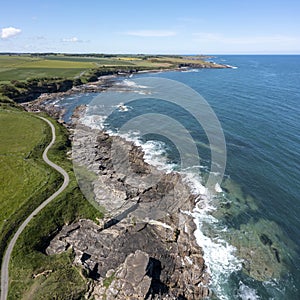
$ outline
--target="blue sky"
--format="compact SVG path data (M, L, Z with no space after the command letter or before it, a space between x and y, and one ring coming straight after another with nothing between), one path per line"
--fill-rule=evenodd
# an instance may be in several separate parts
M4 0L1 5L0 16L0 52L65 52L130 53L197 54L300 54L300 0L205 0L184 0L180 1L158 0L98 1L43 0L9 1Z

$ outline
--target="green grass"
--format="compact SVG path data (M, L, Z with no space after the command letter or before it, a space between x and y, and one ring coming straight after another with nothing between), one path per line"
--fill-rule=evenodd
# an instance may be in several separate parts
M8 83L12 80L26 81L27 80L33 78L57 77L64 78L72 78L79 75L82 72L86 70L86 68L21 68L17 68L15 69L11 69L7 71L0 72L0 82L3 83Z
M6 55L0 55L0 66L1 66L0 70L1 72L2 68L11 68L18 67L22 66L22 65L30 62L37 61L40 59L38 58L31 58L31 57L27 55L18 56L12 55L14 56Z
M152 69L159 68L165 68L172 67L179 63L194 63L201 62L194 59L177 57L160 56L158 57L151 57L143 59L130 55L126 56L102 57L76 56L54 55L47 55L35 57L31 57L30 55L0 55L0 83L7 83L12 80L19 80L24 81L33 78L49 77L72 78L87 70L105 67L139 67Z
M49 56L34 58L24 55L18 56L0 55L0 82L7 83L12 80L17 80L24 81L33 78L58 77L63 78L72 78L79 75L81 72L95 68L105 66L129 66L134 65L133 63L113 58L100 58L80 57L58 56Z
M12 255L10 267L10 286L8 299L81 299L87 288L87 279L81 274L82 270L72 265L73 253L69 251L60 255L47 256L44 252L51 238L64 224L68 224L80 218L87 218L95 220L103 215L93 207L84 197L78 187L72 168L72 162L66 158L66 153L71 149L66 129L52 120L56 129L57 141L48 154L49 158L67 170L70 177L70 183L65 192L55 199L32 220L21 235L17 242ZM44 141L49 141L47 123L45 129L43 122L30 114L24 112L9 110L2 110L0 116L4 116L1 125L5 124L6 132L1 134L6 138L6 143L1 143L1 151L11 151L12 156L22 153L21 160L28 156L35 161L37 168L46 168L39 158L45 145ZM15 221L23 219L40 203L46 199L61 183L61 177L50 168L47 173L48 179L47 189L38 192L28 199L31 205L29 210L26 205L13 205L17 218L11 218L14 222L4 222L6 231L11 234L11 227L16 230ZM24 142L11 137L9 133L16 132L17 136L22 134L21 126L28 135L27 139L23 138ZM52 271L47 275L42 275L33 279L33 275L48 270ZM5 215L5 210L13 210L9 205L2 208L1 212ZM16 191L19 181L11 181L16 186L10 191ZM40 182L36 181L35 191L39 191ZM24 180L28 178L28 173L23 173ZM21 191L19 201L24 201L21 196ZM39 133L38 125L42 127ZM6 233L5 241L9 238ZM10 230L6 229L10 223ZM37 136L34 139L31 135ZM6 195L10 195L8 190Z
M59 60L39 58L33 58L26 56L16 56L0 55L0 82L6 83L12 80L19 80L24 81L33 78L53 77L68 78L72 78L78 75L82 72L88 69L94 68L96 64L90 61L85 61Z
M43 57L48 60L63 61L80 62L95 62L99 61L99 58L95 57L70 57L61 55L57 56L59 55L51 56L53 55L48 55Z
M114 279L115 277L115 273L114 273L109 277L104 279L103 284L104 287L108 288Z
M94 64L90 62L71 61L55 60L42 59L40 60L35 60L22 64L21 68L37 68L46 69L44 68L51 69L65 69L70 68L75 69L90 68L94 67Z
M44 144L48 138L48 129L46 125L43 121L23 112L16 110L5 110L0 108L0 238L2 241L3 235L3 226L9 224L14 219L14 215L20 210L36 195L46 188L51 176L51 170L43 163L31 155L34 149Z
M30 300L51 299L81 299L87 288L87 281L83 276L80 269L73 266L72 267L73 255L70 250L58 256L47 256L40 254L30 253L25 261L21 256L14 258L11 271L13 278L11 281L12 290L9 291L8 299L26 299ZM35 260L34 267L30 264L29 259ZM14 270L18 270L17 273L13 272ZM33 278L33 274L38 277ZM40 274L44 272L45 275Z
M107 58L87 57L78 57L58 56L46 56L45 59L58 62L66 62L79 63L77 62L86 63L92 63L96 65L97 66L110 66L114 65L119 66L131 66L135 64L130 61L123 60L116 58Z

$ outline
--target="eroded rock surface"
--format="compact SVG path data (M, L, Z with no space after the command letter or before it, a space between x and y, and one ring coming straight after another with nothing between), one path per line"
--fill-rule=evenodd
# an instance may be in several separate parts
M71 247L75 254L75 263L84 267L88 271L88 276L94 279L93 297L96 299L203 299L210 294L208 287L209 278L202 255L202 250L196 243L194 235L195 225L190 214L196 201L178 173L165 174L143 161L143 153L141 149L119 137L112 137L103 132L88 129L84 127L78 127L73 135L76 136L73 154L73 158L79 181L90 200L105 208L106 213L102 224L97 224L87 219L64 227L61 231L51 242L47 250L48 254L60 253Z
M95 292L100 300L106 294L110 286L105 286L103 282L114 274L115 281L114 285L123 287L118 299L126 299L122 293L134 292L141 295L141 287L135 288L137 280L141 280L143 286L150 285L142 299L147 295L166 295L181 299L200 299L210 293L207 287L209 278L206 269L201 250L194 240L193 233L195 229L194 224L190 217L181 213L179 218L175 220L168 218L165 223L155 221L133 224L128 223L124 220L106 229L89 220L83 220L65 227L61 231L51 242L47 250L48 255L63 252L71 246L75 254L75 263L84 267L88 272L88 276L95 280ZM128 262L132 256L136 252L143 251L147 257L147 270L143 276L151 279L142 279L141 267L132 267ZM131 274L126 283L120 276L126 273ZM176 221L177 227L171 227L168 223L174 226ZM137 297L127 299L141 299ZM128 291L123 289L128 286ZM141 262L141 266L146 264Z
M73 153L72 154L76 175L82 191L88 196L90 201L93 201L104 208L107 213L107 217L122 218L130 215L138 218L142 220L147 219L159 219L168 214L176 214L180 209L190 211L193 209L195 200L186 184L185 185L180 175L176 173L171 173L167 174L146 163L143 159L143 152L141 148L136 146L120 137L116 136L111 136L99 130L92 130L84 126L77 126L74 135ZM89 194L88 187L94 192Z

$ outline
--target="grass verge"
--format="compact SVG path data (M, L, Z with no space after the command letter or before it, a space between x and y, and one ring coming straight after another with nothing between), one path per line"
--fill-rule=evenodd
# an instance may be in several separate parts
M55 126L57 139L55 144L49 152L49 158L62 167L69 173L70 183L65 192L52 201L49 205L30 222L21 235L15 246L10 263L10 285L8 299L81 299L88 288L88 280L81 274L81 269L72 265L73 253L69 251L60 255L47 256L44 251L51 239L64 224L68 224L81 218L95 219L103 216L84 198L78 187L72 168L72 162L66 158L70 147L67 130L62 126L51 120ZM22 221L28 216L30 212L56 190L62 182L62 177L41 161L40 157L45 146L50 140L50 130L45 123L42 139L34 146L28 147L30 159L34 160L37 166L46 170L48 178L47 184L42 191L31 197L24 204L17 208L1 230L1 238L2 256L4 246ZM41 120L27 113L19 111L11 114L12 118L17 113L33 119L39 123ZM12 143L17 142L12 138ZM24 178L28 178L25 173Z
M42 161L41 156L44 148L51 141L51 134L45 122L15 107L6 104L0 106L0 213L0 255L2 259L4 251L9 239L19 226L32 211L61 183L61 176L55 172L47 165Z

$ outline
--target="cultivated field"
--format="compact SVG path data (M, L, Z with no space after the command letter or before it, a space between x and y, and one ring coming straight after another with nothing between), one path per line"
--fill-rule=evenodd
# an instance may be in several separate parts
M202 57L158 56L123 56L115 56L107 57L68 55L59 55L0 55L0 83L6 83L12 80L18 80L22 81L34 78L48 77L73 78L88 70L106 67L140 67L152 69L169 68L181 63L203 63Z
M22 81L27 80L32 78L51 77L70 78L78 75L82 72L95 66L95 63L90 61L57 60L44 58L36 58L28 56L18 56L0 55L0 82L8 82L12 80L18 80Z
M88 57L72 57L60 55L53 55L34 57L27 55L15 56L17 55L0 55L0 82L6 83L12 80L18 80L22 81L34 78L54 77L65 78L72 78L78 76L83 72L94 68L122 66L134 67L135 66L143 66L148 67L153 66L158 67L171 66L169 64L158 62L153 63L145 60L146 61L136 58L132 58L128 60L121 57L106 58Z

